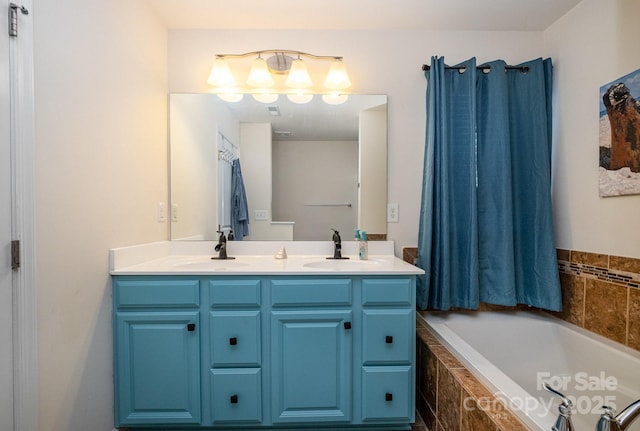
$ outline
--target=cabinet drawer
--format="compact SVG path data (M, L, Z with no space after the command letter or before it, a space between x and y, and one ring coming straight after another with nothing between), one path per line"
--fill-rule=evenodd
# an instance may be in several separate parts
M256 307L261 305L261 297L260 280L252 279L240 279L236 280L227 279L223 280L209 280L209 291L211 307Z
M413 287L414 281L411 279L402 278L398 279L366 279L362 280L362 297L363 305L367 306L371 305L398 306L408 306L412 305L414 297Z
M352 304L352 284L351 279L283 279L281 280L271 280L271 286L272 306L346 306Z
M210 313L210 328L211 338L210 347L211 367L244 366L260 366L261 360L260 311L215 311Z
M386 363L409 363L413 360L414 326L412 309L381 309L379 310L363 310L363 361L364 365Z
M212 420L213 424L236 422L253 423L262 421L261 398L261 371L258 367L248 369L217 369L211 370L211 404Z
M118 308L170 307L175 308L193 308L198 307L200 303L199 292L199 280L114 280L114 287L115 303Z
M412 409L413 401L412 368L408 366L399 366L397 367L363 367L362 383L363 387L363 396L362 417L363 421L379 421L388 420L413 422L414 414Z

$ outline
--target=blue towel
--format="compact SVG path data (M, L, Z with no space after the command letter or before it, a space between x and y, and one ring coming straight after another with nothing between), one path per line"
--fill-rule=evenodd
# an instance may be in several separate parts
M232 166L231 199L231 224L235 239L240 240L249 235L248 226L249 222L248 209L245 191L239 159L234 159Z

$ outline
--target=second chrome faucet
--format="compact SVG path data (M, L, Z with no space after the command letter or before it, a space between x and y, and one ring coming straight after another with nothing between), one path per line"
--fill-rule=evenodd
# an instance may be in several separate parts
M334 244L334 252L332 257L327 257L327 259L349 259L349 257L343 257L342 254L341 250L342 250L341 238L339 233L336 229L332 229L333 233L332 240Z

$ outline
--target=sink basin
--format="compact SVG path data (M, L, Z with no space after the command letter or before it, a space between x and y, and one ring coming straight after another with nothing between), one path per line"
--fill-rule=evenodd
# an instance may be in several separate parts
M248 263L240 262L234 259L228 259L224 260L212 259L209 257L201 257L196 259L185 260L175 263L173 266L177 268L203 270L224 270L248 266Z
M355 270L373 268L380 265L380 262L373 260L337 259L326 259L307 263L302 265L309 268L333 270Z

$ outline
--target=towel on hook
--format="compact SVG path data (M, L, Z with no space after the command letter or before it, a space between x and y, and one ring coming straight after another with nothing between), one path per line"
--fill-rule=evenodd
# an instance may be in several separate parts
M248 227L249 221L248 208L239 159L235 159L232 163L231 201L231 224L235 239L240 240L249 235Z

